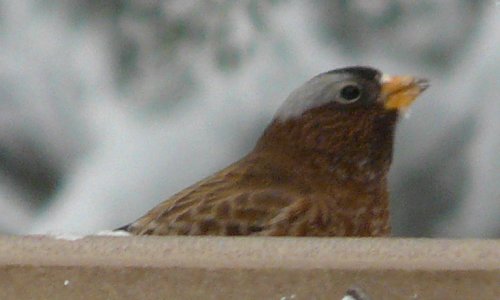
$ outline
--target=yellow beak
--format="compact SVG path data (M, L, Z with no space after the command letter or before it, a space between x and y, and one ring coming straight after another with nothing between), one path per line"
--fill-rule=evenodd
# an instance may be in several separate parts
M381 80L382 89L381 90L381 99L383 102L385 108L389 110L406 110L422 92L429 87L429 81L425 79L421 79L409 76L388 76L384 75Z

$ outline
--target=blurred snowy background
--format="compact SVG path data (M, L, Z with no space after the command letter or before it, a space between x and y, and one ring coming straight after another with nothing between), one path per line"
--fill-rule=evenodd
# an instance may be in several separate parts
M320 72L352 64L372 65L389 73L421 75L432 79L432 86L415 104L409 118L403 119L399 127L391 182L394 232L398 236L500 237L500 7L493 1L444 0L426 1L343 1L339 0L293 1L249 0L245 1L47 0L0 0L0 211L0 232L18 234L52 232L89 233L125 225L173 193L235 160L249 150L279 105L293 88Z

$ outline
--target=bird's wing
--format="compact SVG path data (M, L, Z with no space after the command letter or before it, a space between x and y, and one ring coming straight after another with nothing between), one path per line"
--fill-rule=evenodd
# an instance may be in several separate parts
M287 235L299 236L304 235L322 236L327 235L344 235L344 228L337 224L333 227L333 222L337 223L340 218L338 208L332 207L335 201L323 195L316 195L309 188L307 192L292 189L295 185L291 176L285 177L283 169L279 169L274 164L257 162L251 157L247 157L171 197L131 224L122 228L135 235L268 235L272 236ZM261 167L255 169L256 164Z
M331 228L331 212L326 202L319 199L313 199L295 192L279 188L249 189L245 190L237 189L203 189L203 183L183 192L155 208L143 217L130 225L127 230L134 234L143 235L268 235L272 236L289 235L330 235L325 228Z

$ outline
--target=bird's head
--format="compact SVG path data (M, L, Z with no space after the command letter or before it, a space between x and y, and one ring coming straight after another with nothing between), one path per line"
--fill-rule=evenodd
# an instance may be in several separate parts
M390 76L370 67L349 67L330 71L317 75L291 93L276 115L276 118L282 121L300 117L305 113L318 108L325 110L352 111L363 109L386 110L388 114L406 110L421 92L425 90L429 85L427 80L408 76Z
M375 69L368 67L348 67L319 74L292 92L276 114L274 119L258 143L258 147L277 148L281 151L296 149L304 155L304 150L312 150L316 153L327 153L338 159L357 160L379 160L391 163L394 129L400 112L406 110L417 97L422 92L428 87L428 81L410 76L388 76Z

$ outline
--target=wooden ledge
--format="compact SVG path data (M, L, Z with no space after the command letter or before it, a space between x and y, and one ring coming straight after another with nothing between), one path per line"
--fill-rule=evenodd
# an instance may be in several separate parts
M374 299L496 299L500 292L500 240L379 239L375 238L356 239L338 238L255 238L185 237L69 237L31 236L25 237L3 236L0 240L0 299L292 299L341 299L348 287L358 286Z

